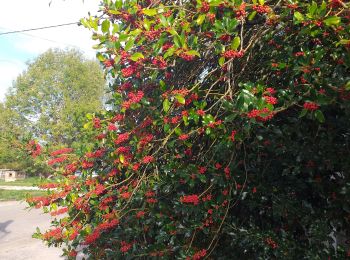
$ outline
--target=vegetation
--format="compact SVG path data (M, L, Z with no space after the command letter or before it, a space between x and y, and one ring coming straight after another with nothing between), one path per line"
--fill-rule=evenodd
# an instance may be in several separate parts
M343 259L350 256L345 240L350 235L350 162L349 158L350 118L349 102L350 96L350 27L349 4L339 0L325 1L253 1L232 0L190 1L104 0L101 7L102 15L81 20L82 24L93 31L93 37L98 40L98 59L103 63L112 94L109 110L87 114L90 122L84 126L96 134L83 150L61 149L51 154L50 163L61 177L61 183L47 183L48 195L27 199L31 206L42 207L53 215L67 213L66 217L55 219L52 229L34 234L51 245L65 245L65 254L72 259L80 249L94 259Z
M8 190L0 189L0 201L10 201L14 200L19 201L24 200L28 197L39 196L43 196L45 193L45 191L29 190Z
M37 186L41 183L45 181L47 182L48 181L44 178L34 177L28 177L28 178L16 180L17 181L7 182L0 180L0 185L3 186Z
M105 85L102 72L98 64L94 61L85 59L82 54L75 50L56 50L47 51L28 64L28 69L18 76L6 98L5 104L0 104L0 168L19 169L27 173L46 174L50 171L43 157L30 158L23 153L22 140L28 141L33 138L37 138L44 151L48 147L52 149L68 145L72 147L79 148L86 135L86 131L80 127L84 122L85 114L102 109L104 90Z

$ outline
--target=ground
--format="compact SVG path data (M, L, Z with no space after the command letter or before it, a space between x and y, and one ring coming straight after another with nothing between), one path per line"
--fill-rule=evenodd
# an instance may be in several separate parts
M45 195L46 192L42 190L39 190L39 187L34 187L43 182L44 179L37 177L31 177L19 180L18 180L11 182L6 182L2 180L0 180L0 201L24 200L27 196L28 193L32 196L40 196Z
M47 259L54 260L65 259L61 257L61 249L55 248L49 248L45 246L41 240L31 238L33 232L34 233L37 226L44 230L49 227L49 223L50 216L42 214L41 210L32 209L31 211L23 210L27 207L25 202L7 201L9 202L0 202L0 259L3 260L40 260Z

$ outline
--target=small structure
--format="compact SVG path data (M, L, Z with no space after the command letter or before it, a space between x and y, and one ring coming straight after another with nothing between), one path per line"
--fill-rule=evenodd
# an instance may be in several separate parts
M0 169L0 180L4 180L6 182L17 181L15 180L24 179L26 177L25 174L16 170L6 169Z

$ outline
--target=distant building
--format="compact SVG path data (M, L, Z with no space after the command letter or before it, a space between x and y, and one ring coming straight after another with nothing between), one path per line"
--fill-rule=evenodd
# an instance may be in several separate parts
M15 170L5 169L0 169L0 180L2 180L6 182L17 181L15 180L24 179L26 177L24 173Z

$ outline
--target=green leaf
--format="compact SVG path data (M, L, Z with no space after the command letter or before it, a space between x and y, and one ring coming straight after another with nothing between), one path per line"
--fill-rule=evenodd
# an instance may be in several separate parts
M307 114L308 110L304 109L303 109L300 114L299 117L300 118L302 118L303 117Z
M120 31L120 29L119 24L113 24L113 28L112 33L114 34Z
M57 210L58 207L56 203L52 203L54 204L51 204L51 210Z
M122 163L124 163L125 159L124 154L120 154L119 157L119 161Z
M220 57L219 60L219 65L222 66L223 66L223 65L225 62L225 58L224 57Z
M177 47L180 48L182 47L180 37L178 35L174 35L174 42Z
M178 134L178 136L182 134L182 132L181 128L177 127L176 127L174 131L177 136Z
M160 20L163 26L166 27L169 25L169 24L166 18L162 15L160 15Z
M157 10L155 9L144 9L141 11L145 14L149 16L153 16L157 14Z
M240 37L236 36L233 40L231 44L231 49L236 50L237 50L237 49L240 45L241 42Z
M166 85L164 81L162 80L160 80L159 83L162 90L165 91L166 89Z
M166 98L163 102L163 110L166 112L168 112L170 108L170 104L171 105L169 100L167 99Z
M322 112L323 111L318 110L316 111L315 112L315 116L317 120L321 123L324 123L325 122L325 118Z
M171 49L170 47L164 55L164 59L166 59L168 57L172 56L174 54L175 50L176 49L172 47Z
M260 5L264 5L265 3L265 1L263 0L258 0L258 1Z
M254 11L248 16L248 20L250 21L253 20L257 13L258 12Z
M102 24L101 28L103 33L109 33L110 23L110 21L108 20L104 20L102 23Z
M124 51L127 51L131 49L134 45L134 38L131 38L126 44L124 49L126 50Z
M144 19L143 24L144 28L148 31L150 30L151 26L151 24L149 20L148 19Z
M144 59L144 55L142 53L138 52L134 53L130 58L131 60L136 61L140 59Z
M299 12L294 12L294 18L299 22L300 22L304 20L304 16Z
M140 29L136 29L132 31L128 34L135 36L137 36L143 31Z
M101 62L105 61L106 59L101 53L97 53L96 56L97 59Z
M117 15L121 14L121 12L116 10L108 10L108 13L112 14Z
M119 42L124 42L130 37L128 36L130 35L121 33L119 36Z
M93 114L89 113L87 115L86 113L86 118L90 120L92 120L93 116Z
M210 2L210 6L219 6L222 2L222 0L211 0Z
M121 58L121 56L117 55L119 56L117 56L114 58L115 64L119 63L119 62Z
M122 8L123 2L122 0L118 0L115 2L115 6L117 10L118 9Z
M186 45L185 44L186 38L185 32L183 31L180 36L181 47L182 46Z
M91 127L93 125L91 124L93 123L89 122L83 125L84 130L85 129L87 129Z
M96 32L98 29L98 24L99 18L93 19L90 17L89 19L89 23L92 29L93 28Z
M222 22L218 20L216 20L214 24L214 27L219 30L223 30L224 28Z
M196 21L197 24L200 25L204 22L206 15L204 14L200 14L202 15L199 15Z
M181 104L185 104L185 99L182 95L178 94L175 96L175 97L177 101Z
M186 53L187 55L196 56L200 57L200 53L199 55L198 51L194 50L189 50L191 51L186 51Z
M174 36L177 35L178 35L177 31L172 28L168 30L169 33Z
M207 177L203 174L198 174L197 176L199 180L203 183L206 183L207 181Z
M340 17L334 16L330 16L332 17L329 17L323 21L326 26L338 25L339 24L341 20L340 21Z
M170 128L170 125L169 124L165 124L163 128L165 132L169 132Z
M348 92L350 89L350 81L348 81L345 85L345 88Z
M81 20L80 18L80 22L84 27L89 28L90 28L90 26L86 20L87 19L82 18Z
M313 1L311 5L309 5L308 10L309 14L308 17L312 18L314 15L317 9L317 3Z
M338 44L340 44L345 45L350 44L350 40L348 39L343 39L339 41Z

